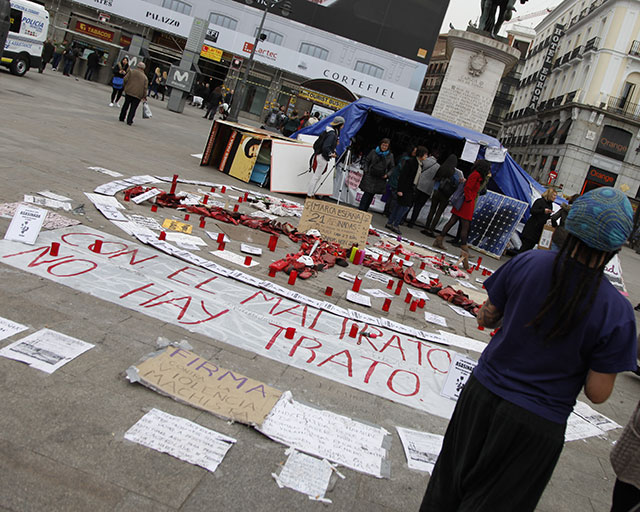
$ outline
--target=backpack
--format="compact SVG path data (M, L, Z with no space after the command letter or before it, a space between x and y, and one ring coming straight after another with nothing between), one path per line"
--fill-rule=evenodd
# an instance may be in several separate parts
M446 197L450 197L454 193L458 187L458 186L455 174L450 177L446 179L441 181L438 189L440 193Z
M318 154L322 153L322 149L325 141L329 133L330 132L325 130L316 140L313 145L314 153Z

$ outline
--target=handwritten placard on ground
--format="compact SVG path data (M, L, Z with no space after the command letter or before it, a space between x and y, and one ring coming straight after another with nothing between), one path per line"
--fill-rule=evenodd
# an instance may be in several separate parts
M295 401L287 390L259 429L264 434L276 441L310 454L325 458L355 470L378 477L389 477L390 471L389 463L386 459L390 440L389 433L383 428L367 424L324 410L317 409Z
M50 374L86 351L94 347L93 345L58 332L46 329L41 330L17 341L0 350L0 356L26 363L35 368Z
M299 452L294 449L288 449L289 456L279 475L274 473L272 475L279 487L286 487L307 495L313 500L322 501L326 503L331 503L331 501L323 497L326 492L334 469L326 459L319 459Z
M204 359L192 352L177 347L167 347L165 350L130 368L127 373L130 381L137 382L177 400L207 411L224 418L247 424L261 425L268 414L281 396L281 392L263 383L223 368L212 362Z
M345 247L356 245L363 248L366 244L368 236L368 231L371 224L372 214L347 206L338 205L323 201L307 199L299 225L297 230L305 233L311 229L317 229L325 240L336 242Z
M214 472L236 440L183 418L171 415L157 409L153 409L146 414L124 434L124 438L152 449L164 453Z
M427 472L431 474L441 450L444 437L441 435L433 434L400 427L396 427L404 449L407 460L408 466L411 469Z

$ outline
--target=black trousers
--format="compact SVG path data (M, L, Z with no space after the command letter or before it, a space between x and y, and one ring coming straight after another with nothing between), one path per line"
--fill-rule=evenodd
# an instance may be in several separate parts
M612 505L611 512L628 512L635 511L640 509L640 490L634 486L617 479L616 480L613 492Z
M499 397L488 390L472 374L462 392L446 432L442 449L429 482L420 510L422 512L533 512L552 474L563 447L565 425L552 422L526 410Z
M359 203L358 209L362 211L367 212L374 198L375 194L367 192L363 192L361 199Z
M125 121L125 115L126 117L127 124L132 124L139 104L141 99L125 94L125 100L120 112L119 121Z
M414 202L412 206L412 212L411 217L409 222L409 226L413 226L416 222L420 213L430 196L429 194L423 192L416 189L414 192Z
M430 210L428 214L427 220L425 225L427 230L435 231L436 228L449 202L449 198L440 193L437 189L433 194L431 201L431 205Z

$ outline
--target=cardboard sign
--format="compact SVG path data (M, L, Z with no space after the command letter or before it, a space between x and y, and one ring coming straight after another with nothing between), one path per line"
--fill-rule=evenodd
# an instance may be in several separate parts
M547 250L551 249L552 239L553 234L555 230L552 226L544 225L542 233L538 245L538 249L542 249Z
M154 390L200 409L205 410L223 418L247 424L261 425L282 394L277 390L243 375L220 367L216 364L201 358L193 352L174 347L167 347L165 351L151 357L128 370L129 380L140 383Z
M372 218L372 214L347 206L338 205L323 201L306 199L301 221L298 226L298 231L305 232L311 229L317 229L325 240L337 242L343 247L350 247L354 245L365 247Z

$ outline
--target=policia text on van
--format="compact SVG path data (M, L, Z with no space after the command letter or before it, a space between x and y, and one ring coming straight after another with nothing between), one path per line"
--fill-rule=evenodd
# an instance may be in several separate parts
M9 67L12 73L19 76L23 75L32 67L38 68L41 63L41 57L44 43L47 37L49 21L49 14L41 5L25 0L10 0L9 28L0 63L5 66ZM1 5L5 0L0 0Z

